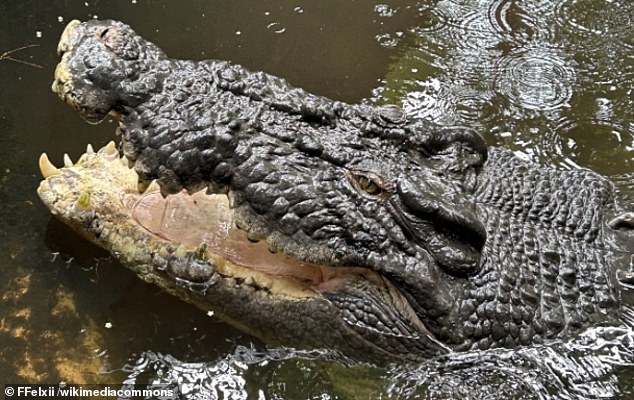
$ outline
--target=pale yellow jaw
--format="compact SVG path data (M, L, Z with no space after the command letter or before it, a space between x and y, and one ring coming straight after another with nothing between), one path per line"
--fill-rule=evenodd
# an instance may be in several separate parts
M281 253L270 253L264 240L256 243L248 241L246 233L235 226L234 215L226 195L208 195L201 191L190 195L183 191L165 198L160 194L158 185L154 182L142 193L138 193L136 173L128 167L124 159L120 159L114 142L110 142L96 153L90 145L77 162L73 163L68 155L64 155L64 167L58 168L52 164L45 152L40 156L39 163L40 170L45 180L38 189L40 193L51 190L46 181L55 180L55 186L65 201L55 205L47 204L51 211L69 225L81 230L78 226L63 219L79 210L96 212L99 218L118 220L144 231L156 240L168 242L187 251L204 248L207 258L221 275L253 281L275 293L296 297L314 296L316 292L335 290L345 283L349 275L373 275L370 271L359 268L333 268L300 262ZM57 207L69 207L76 211L56 210ZM72 178L59 179L72 170ZM111 216L114 210L117 215L116 219Z

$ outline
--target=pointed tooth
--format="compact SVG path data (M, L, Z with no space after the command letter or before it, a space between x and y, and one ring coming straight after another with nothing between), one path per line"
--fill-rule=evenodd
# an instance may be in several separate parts
M95 152L93 146L90 144L88 144L86 148L86 154L94 154Z
M71 159L67 153L64 153L63 159L64 167L69 168L73 167L74 165L74 164Z
M114 141L111 141L99 151L101 152L105 155L111 157L117 157L119 156L118 151L116 147L116 145Z
M111 154L112 154L117 151L116 149L116 145L114 141L109 141L105 147L105 149L106 153Z
M39 159L39 165L40 171L42 175L45 179L57 174L59 174L59 169L54 166L50 161L46 153L42 153Z
M149 193L153 192L160 191L160 187L156 180L152 180L151 182L146 189L144 193Z

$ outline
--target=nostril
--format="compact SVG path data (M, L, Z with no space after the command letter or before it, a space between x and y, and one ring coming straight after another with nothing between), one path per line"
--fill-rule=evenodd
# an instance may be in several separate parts
M105 38L108 33L110 29L111 28L107 28L105 29L101 32L99 36L100 36L101 39L105 39Z

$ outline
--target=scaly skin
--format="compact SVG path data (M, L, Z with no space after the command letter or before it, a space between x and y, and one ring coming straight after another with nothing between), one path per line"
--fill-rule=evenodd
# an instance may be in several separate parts
M57 169L43 156L41 166L44 177L38 189L38 195L55 216L90 241L107 250L124 265L144 280L158 286L207 312L211 311L217 316L238 327L269 342L304 348L328 348L360 359L377 361L399 358L413 359L449 351L428 337L426 329L391 284L370 271L358 269L332 270L333 277L323 278L328 284L258 273L234 264L206 247L166 240L149 231L133 215L140 202L157 194L155 184L142 195L137 192L137 175L119 155L112 143L95 153L90 149L75 163L65 161L65 167ZM391 334L370 343L352 328L331 299L343 296L360 307L372 307L375 318L396 326ZM210 196L210 202L222 201ZM188 195L182 193L173 197Z
M397 108L350 105L306 93L271 75L251 72L226 62L173 60L122 23L109 21L72 22L64 31L58 50L62 57L52 89L91 122L98 122L109 113L119 116L123 155L134 165L140 189L156 178L163 194L201 190L228 195L236 223L252 241L266 241L268 248L304 262L333 269L360 268L372 275L353 273L344 286L320 295L343 324L336 328L391 354L426 356L444 351L528 344L567 335L585 326L619 316L615 270L628 268L633 240L629 232L612 229L605 223L619 214L610 181L590 171L567 171L528 163L503 150L488 148L478 134L466 128L441 129L421 120L409 119ZM346 349L324 338L319 345ZM384 291L376 282L390 282ZM371 307L353 306L369 300Z

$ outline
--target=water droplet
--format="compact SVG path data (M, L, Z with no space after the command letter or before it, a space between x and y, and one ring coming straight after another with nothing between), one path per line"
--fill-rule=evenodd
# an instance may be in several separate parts
M235 32L235 34L239 36L240 34L241 36L242 32L238 30L238 31Z
M387 48L393 48L397 46L398 44L398 39L394 38L388 33L384 33L376 36L376 39L381 46Z
M137 0L132 0L132 4L137 4Z
M411 71L413 73L417 73L418 71L418 69L416 68L412 68Z
M265 11L264 14L265 16L269 16L270 14L270 12L269 11Z
M298 6L294 8L294 11L299 14L303 14L304 12L303 8L299 6Z
M281 34L285 32L286 30L286 28L282 26L279 22L273 22L267 25L267 29L273 30L276 34Z
M110 322L106 322L104 326L107 330L108 329L112 328L112 323Z
M88 2L84 2L84 4L87 8L89 5L89 3Z
M57 22L61 22L60 23L64 21L64 18L62 16L58 16L57 20L59 21Z
M36 31L36 36L37 38L41 38L42 36L42 32L40 31Z
M390 7L389 5L385 4L379 4L375 5L374 10L380 17L391 17L395 15L396 14L396 10Z

